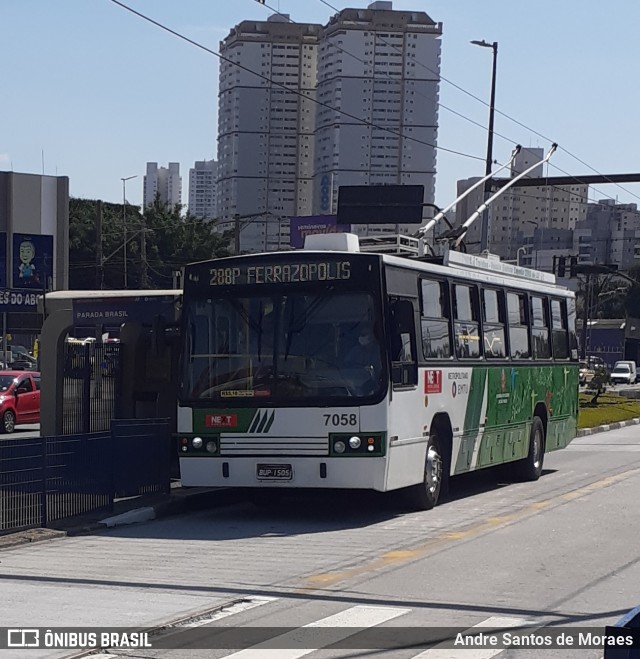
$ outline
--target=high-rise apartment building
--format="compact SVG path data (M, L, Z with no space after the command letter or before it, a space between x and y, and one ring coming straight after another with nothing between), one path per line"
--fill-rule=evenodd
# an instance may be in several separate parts
M217 217L217 210L216 206L217 196L217 173L218 169L216 160L210 160L206 161L196 161L193 168L189 169L189 201L188 208L191 215L204 219L212 220Z
M573 245L573 253L577 255L579 263L588 264L608 264L617 266L621 271L627 271L640 265L640 214L636 204L620 204L611 199L604 199L589 205L586 219L578 224L571 234Z
M394 11L391 2L374 2L366 9L346 9L333 16L322 31L319 50L317 99L327 105L317 108L314 185L316 213L336 212L338 187L347 185L416 184L425 185L424 201L433 203L435 191L436 153L442 24L434 22L425 12ZM369 225L368 232L413 232L417 225ZM364 225L355 227L359 234L368 229ZM329 196L322 188L329 185ZM424 217L433 215L430 209Z
M221 230L240 228L241 251L263 251L289 245L288 217L311 214L315 117L316 62L320 25L290 23L287 16L276 15L263 22L245 21L235 27L220 45L220 51L226 60L220 62L218 146L218 214Z
M245 21L234 28L219 47L226 60L220 63L218 153L218 216L223 230L240 227L241 251L266 250L288 245L288 220L289 216L336 213L338 190L343 185L418 184L425 186L424 202L433 202L435 189L437 122L441 24L433 22L425 12L394 11L391 2L375 2L366 9L340 11L326 25L289 23L288 18L278 14L263 22ZM369 232L414 232L416 225L370 225ZM260 77L238 67L234 62L258 73ZM355 229L364 234L365 225Z
M171 205L181 204L181 190L182 186L179 168L179 163L171 162L168 164L168 168L158 166L157 162L147 162L146 167L146 172L143 183L143 204L145 208L154 202L158 193L160 200Z

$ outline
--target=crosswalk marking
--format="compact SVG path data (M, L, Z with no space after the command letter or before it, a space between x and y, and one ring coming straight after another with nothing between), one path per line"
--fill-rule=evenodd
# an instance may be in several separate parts
M284 648L297 644L308 643L312 635L308 630L315 628L333 628L332 644L358 633L364 629L376 626L410 612L410 609L404 609L397 607L386 607L358 605L281 635L271 640L229 655L223 659L298 659L319 650L328 644L318 644L317 648L305 649L295 648L281 649L273 648L274 644L279 644Z
M255 596L248 600L243 602L239 602L212 615L205 616L201 619L178 626L181 627L186 627L190 628L208 625L223 618L240 613L277 600L279 598L273 597L259 596Z
M505 650L505 647L485 648L475 648L467 646L467 647L455 649L451 648L432 648L417 655L412 659L491 659ZM523 618L515 617L505 617L495 616L486 619L461 633L468 635L475 629L489 628L494 629L504 629L530 626L532 622Z

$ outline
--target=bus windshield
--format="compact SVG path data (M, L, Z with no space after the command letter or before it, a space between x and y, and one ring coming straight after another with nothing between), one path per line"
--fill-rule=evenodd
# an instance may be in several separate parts
M182 401L205 401L229 404L296 404L356 404L359 399L382 396L386 386L386 370L382 347L380 316L371 293L323 288L315 292L309 290L266 295L259 291L240 295L230 294L208 299L192 299L186 308L185 355L180 395Z

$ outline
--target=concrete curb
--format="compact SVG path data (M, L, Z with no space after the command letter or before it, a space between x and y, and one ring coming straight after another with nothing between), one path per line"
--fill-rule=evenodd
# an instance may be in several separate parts
M576 436L579 437L587 436L599 433L622 428L633 425L640 425L640 418L635 418L629 420L612 423L591 428L579 429Z
M156 518L155 508L151 506L134 509L126 512L100 521L97 523L108 528L135 523L144 522Z
M231 502L230 496L231 490L220 488L196 488L184 490L177 488L172 491L170 498L154 504L131 509L125 512L75 527L65 529L65 534L69 536L83 535L111 528L173 516L201 509L206 507L226 505Z
M0 536L0 550L12 548L21 545L45 541L63 537L67 535L65 531L43 528L35 528Z

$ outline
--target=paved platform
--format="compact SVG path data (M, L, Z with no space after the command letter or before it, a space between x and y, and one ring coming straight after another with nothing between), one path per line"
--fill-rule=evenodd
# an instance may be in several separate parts
M49 528L36 528L0 536L0 549L13 546L49 540L65 536L74 536L92 533L99 530L181 514L215 505L223 505L231 499L231 491L226 491L219 488L182 488L178 483L174 483L169 495L146 495L117 500L114 503L114 511L109 513L92 513L50 523ZM237 501L237 492L232 499Z

